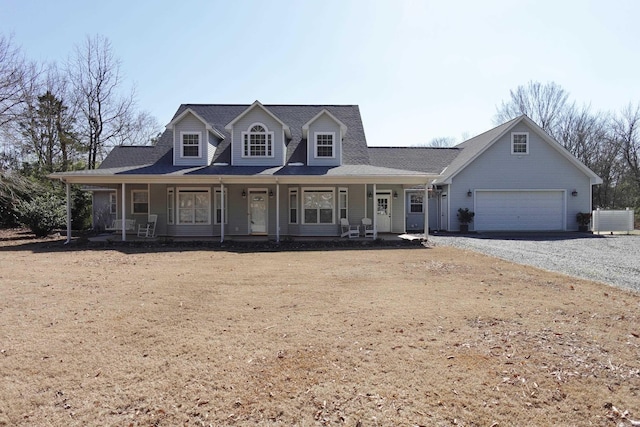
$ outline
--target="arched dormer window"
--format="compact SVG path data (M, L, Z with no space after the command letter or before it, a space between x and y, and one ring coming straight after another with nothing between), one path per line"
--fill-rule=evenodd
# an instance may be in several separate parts
M243 143L243 157L273 157L273 132L269 132L267 127L261 123L255 123L248 127L247 131L242 133Z

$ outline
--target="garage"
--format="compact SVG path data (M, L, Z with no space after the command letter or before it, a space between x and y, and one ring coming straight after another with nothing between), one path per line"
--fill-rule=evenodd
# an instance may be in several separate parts
M490 190L476 190L474 227L476 231L502 230L509 231L542 231L565 230L565 192L561 190L512 190L508 191Z

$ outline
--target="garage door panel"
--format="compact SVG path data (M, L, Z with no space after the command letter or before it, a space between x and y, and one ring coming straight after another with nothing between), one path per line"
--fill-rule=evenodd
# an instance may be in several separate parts
M498 230L522 231L553 230L563 230L564 204L564 191L524 191L476 191L476 202L475 229L479 231Z

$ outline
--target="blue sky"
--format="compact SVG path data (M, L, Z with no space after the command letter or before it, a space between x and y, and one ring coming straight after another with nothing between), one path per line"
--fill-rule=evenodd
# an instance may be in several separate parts
M492 128L496 106L509 97L509 91L532 80L543 82L554 81L568 91L572 99L602 110L618 110L630 102L640 102L640 2L633 0L590 1L556 0L515 1L303 0L156 1L112 0L107 2L58 0L54 1L0 0L0 27L32 60L64 62L77 44L82 44L87 35L101 34L110 39L128 83L136 87L139 108L151 112L163 125L169 122L180 103L225 103L248 104L257 99L266 104L359 104L369 144L379 146L424 144L436 137L455 137L458 141Z

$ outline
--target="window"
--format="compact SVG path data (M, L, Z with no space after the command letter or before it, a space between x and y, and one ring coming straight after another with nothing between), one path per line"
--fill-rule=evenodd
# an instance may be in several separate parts
M298 189L296 188L294 189L289 189L289 224L298 224Z
M215 198L214 202L216 215L215 218L215 223L218 224L222 223L222 205L221 192L218 188L215 193ZM225 189L224 194L224 223L228 225L228 204L227 189Z
M324 132L319 132L315 134L316 140L316 157L323 157L334 158L334 148L333 144L334 138L334 133Z
M173 188L168 188L167 191L167 224L172 225L175 223L175 193Z
M273 132L269 132L266 126L258 123L250 126L249 131L242 133L243 141L243 157L273 157Z
M342 218L347 219L348 217L348 190L345 188L340 188L339 191L339 218L342 219Z
M184 132L186 133L181 133L182 143L182 157L200 157L200 133L188 133Z
M305 224L330 224L334 223L334 193L333 189L303 189L303 207L304 211L303 222Z
M524 154L528 154L528 133L517 133L513 132L512 135L512 154L516 154L520 155Z
M148 214L148 190L132 190L132 213L137 214Z
M410 212L413 213L422 213L423 211L423 195L421 194L413 193L415 194L410 194Z
M203 224L210 224L210 193L209 189L178 189L178 204L177 209L178 223L186 225Z
M117 214L117 192L113 192L109 194L109 213L112 214Z

